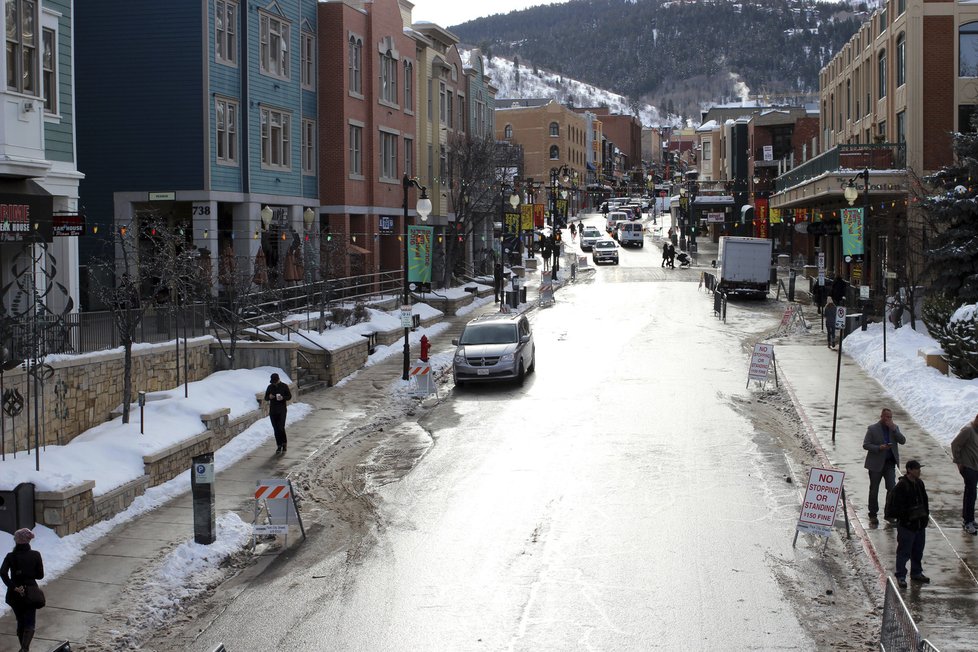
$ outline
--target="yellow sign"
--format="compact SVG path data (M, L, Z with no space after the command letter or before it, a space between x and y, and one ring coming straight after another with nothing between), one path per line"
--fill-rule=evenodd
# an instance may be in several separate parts
M520 206L521 212L521 229L526 230L533 230L533 204L524 204Z

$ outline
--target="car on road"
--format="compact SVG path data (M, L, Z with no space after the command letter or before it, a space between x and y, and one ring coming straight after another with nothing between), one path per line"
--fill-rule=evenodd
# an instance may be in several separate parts
M459 338L451 341L457 347L453 359L453 371L456 387L462 387L472 382L515 381L522 385L526 375L535 371L535 348L531 327L525 315L496 313L477 317L466 324Z
M614 234L618 223L621 222L626 222L630 220L629 213L622 211L613 211L608 214L606 221L606 231L610 234Z
M603 237L599 229L592 226L585 226L580 238L580 248L584 251L588 251L592 249L594 242L595 242Z
M602 238L594 243L592 251L592 259L595 264L606 262L610 262L614 264L619 264L619 255L617 243L609 238Z

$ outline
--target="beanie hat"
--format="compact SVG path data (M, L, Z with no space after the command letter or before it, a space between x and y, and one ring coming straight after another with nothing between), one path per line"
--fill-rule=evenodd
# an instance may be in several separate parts
M28 544L35 536L31 530L26 528L22 528L14 532L14 538L15 544Z

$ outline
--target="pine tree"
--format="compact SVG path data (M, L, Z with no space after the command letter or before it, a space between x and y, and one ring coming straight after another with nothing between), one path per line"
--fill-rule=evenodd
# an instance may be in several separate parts
M978 302L978 201L978 132L954 133L955 164L944 168L926 180L936 192L923 200L922 207L925 218L934 236L925 248L931 290L944 294L957 305ZM972 127L978 126L973 120Z

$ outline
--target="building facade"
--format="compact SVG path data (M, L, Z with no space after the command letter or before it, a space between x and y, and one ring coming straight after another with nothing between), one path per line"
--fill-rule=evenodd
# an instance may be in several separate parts
M182 232L199 254L217 291L219 259L241 261L241 267L256 265L261 250L271 282L302 281L284 267L288 254L303 255L306 278L319 267L310 210L318 206L317 15L315 3L283 0L259 7L237 0L211 0L157 4L108 1L85 5L76 20L79 166L88 173L80 189L89 220L102 228L102 237L91 237L82 245L83 266L105 253L106 236L149 215ZM107 76L125 83L105 84Z
M0 124L0 289L0 314L18 319L43 307L33 305L36 286L44 309L58 315L77 311L79 303L78 242L84 231L84 216L80 214L76 130L74 3L70 0L9 0L2 18L7 56L1 63L6 82L0 91L0 98L5 109Z

